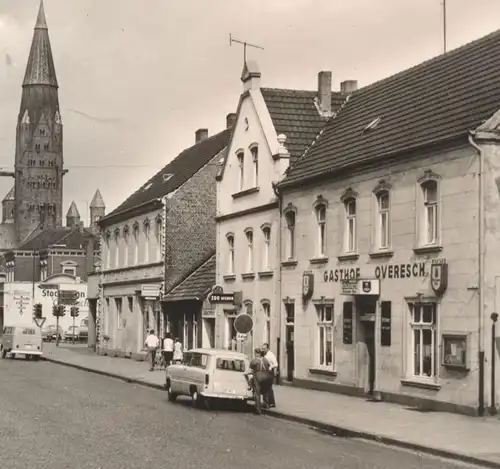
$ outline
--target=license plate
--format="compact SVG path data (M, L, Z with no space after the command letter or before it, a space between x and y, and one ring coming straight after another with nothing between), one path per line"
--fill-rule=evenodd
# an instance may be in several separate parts
M29 344L25 346L27 349L31 349L32 347L32 345L29 345Z

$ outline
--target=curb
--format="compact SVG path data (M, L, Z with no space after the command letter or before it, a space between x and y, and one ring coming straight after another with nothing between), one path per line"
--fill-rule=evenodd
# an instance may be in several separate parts
M476 465L492 469L500 469L500 462L498 462L434 447L405 441L390 437L383 436L368 432L357 430L344 426L340 426L317 421L303 417L288 414L274 410L263 410L265 415L279 419L297 423L308 426L315 430L334 436L356 438L368 441L374 441L389 446L401 448L423 453L448 459ZM135 384L150 388L161 390L166 389L161 385L152 383L110 372L98 370L52 358L42 357L41 360L77 369L88 372L121 380L131 384Z

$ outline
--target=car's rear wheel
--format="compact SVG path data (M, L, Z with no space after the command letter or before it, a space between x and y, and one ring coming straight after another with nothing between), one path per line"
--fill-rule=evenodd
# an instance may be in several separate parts
M10 357L11 359L15 359L16 355L15 354L11 352Z
M168 400L171 402L175 402L175 401L177 398L177 394L173 393L171 388L171 384L170 381L167 381L166 385L168 397Z
M2 346L1 352L1 356L2 358L6 358L7 352Z
M205 406L205 399L199 393L198 389L194 387L191 390L192 405L196 408L201 408Z

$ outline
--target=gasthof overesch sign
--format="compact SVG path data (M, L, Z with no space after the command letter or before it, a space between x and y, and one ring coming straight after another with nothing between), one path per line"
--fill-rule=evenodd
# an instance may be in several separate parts
M212 303L233 303L234 301L234 293L212 293L210 296L209 301Z

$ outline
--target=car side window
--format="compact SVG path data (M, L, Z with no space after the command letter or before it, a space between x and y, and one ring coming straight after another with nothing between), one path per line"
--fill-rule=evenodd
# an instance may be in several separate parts
M191 358L190 365L190 366L204 369L207 367L208 361L208 356L205 354L197 353L193 353Z
M182 364L186 366L190 366L191 358L192 354L188 353L186 353L183 355Z

